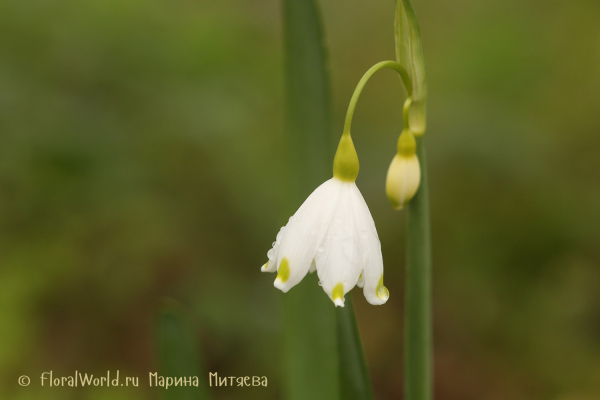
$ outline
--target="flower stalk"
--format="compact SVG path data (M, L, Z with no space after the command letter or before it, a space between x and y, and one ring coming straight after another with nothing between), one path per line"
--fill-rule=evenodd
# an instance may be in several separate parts
M421 169L421 180L420 187L413 199L407 204L406 233L406 263L404 345L404 364L405 400L432 400L432 326L431 303L431 251L429 205L428 194L428 182L425 153L423 138L417 138L417 154Z
M372 66L362 77L356 87L351 98L347 111L344 126L343 135L350 135L352 119L353 117L357 102L363 89L370 78L377 72L384 69L393 69L399 74L407 93L408 97L411 98L412 94L412 87L410 77L407 70L403 66L396 62L392 61L382 61Z
M403 110L404 127L409 129L416 137L416 154L419 164L421 176L420 187L407 206L406 233L406 268L404 358L404 380L405 400L432 400L432 363L433 359L432 340L431 285L432 274L428 182L423 134L426 126L426 80L418 21L410 0L396 0L395 29L396 56L398 61L408 72L412 86L412 97L411 104Z

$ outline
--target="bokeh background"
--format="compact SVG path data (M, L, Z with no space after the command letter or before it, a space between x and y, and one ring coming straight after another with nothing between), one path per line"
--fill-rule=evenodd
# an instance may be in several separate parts
M0 2L0 394L2 399L156 399L161 394L146 385L148 372L157 371L156 311L164 295L181 301L193 316L207 371L236 376L268 376L268 388L211 388L214 399L280 399L282 394L281 347L283 295L272 287L273 276L258 273L280 224L285 164L281 14L278 0L205 0L8 0ZM491 400L510 399L591 400L600 398L600 7L597 0L414 0L420 21L429 82L428 144L434 252L435 390L437 400ZM401 398L404 215L389 208L384 191L385 176L401 126L403 91L392 71L378 73L364 90L355 115L353 133L362 168L357 182L373 214L382 244L390 301L383 307L368 306L359 290L352 293L377 400ZM362 73L379 60L393 59L393 1L321 0L328 47L337 138L349 98ZM140 377L140 388L39 388L41 371L72 376L74 370L101 374L109 370ZM34 379L28 388L19 387L16 379L25 373Z

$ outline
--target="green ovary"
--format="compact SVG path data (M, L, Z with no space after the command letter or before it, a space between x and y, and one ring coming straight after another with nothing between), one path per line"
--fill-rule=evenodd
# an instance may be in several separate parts
M344 182L353 182L355 181L359 171L359 163L357 154L351 138L349 134L343 134L341 138L334 158L333 173L334 177Z

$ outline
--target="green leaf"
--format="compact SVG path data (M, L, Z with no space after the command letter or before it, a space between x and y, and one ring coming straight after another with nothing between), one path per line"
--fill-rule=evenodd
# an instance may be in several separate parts
M172 386L167 390L160 390L162 400L202 400L209 399L206 382L207 376L201 369L201 357L195 339L195 332L188 314L182 305L171 299L165 299L157 318L157 331L159 370L159 375L165 377L199 377L199 386Z
M372 389L367 366L363 351L355 316L351 294L347 294L345 302L345 307L336 309L340 371L340 387L341 399L348 400L369 400L373 399Z
M285 295L285 336L284 345L286 376L286 398L290 400L334 400L371 399L371 388L351 302L348 295L345 309L337 310L319 285L316 274L309 274L302 282ZM331 123L330 88L323 34L318 9L314 0L283 0L286 82L288 157L291 185L287 190L292 193L287 204L286 219L294 212L314 189L332 176L334 145Z
M398 63L404 67L408 72L411 79L412 87L412 104L409 111L409 122L410 130L416 135L421 135L425 132L426 126L426 98L427 87L423 53L422 49L419 24L413 7L410 0L396 0L395 28L396 50L396 56Z
M288 142L290 170L295 185L291 188L293 195L290 201L290 213L294 211L316 187L332 176L334 145L331 118L330 84L319 12L314 0L283 0L286 83L286 127Z
M285 221L296 210L313 190L332 176L333 150L329 85L329 78L326 68L326 53L324 47L319 13L314 0L283 0L286 82L286 128L288 143L287 159L290 174L286 190L291 194L286 205ZM287 400L339 400L339 388L335 317L333 304L318 284L315 274L309 274L303 281L284 295L285 331L284 342L285 392Z
M339 400L339 387L334 307L330 300L318 284L316 274L308 274L303 281L284 295L285 301L285 328L284 349L286 372L286 399L291 400Z

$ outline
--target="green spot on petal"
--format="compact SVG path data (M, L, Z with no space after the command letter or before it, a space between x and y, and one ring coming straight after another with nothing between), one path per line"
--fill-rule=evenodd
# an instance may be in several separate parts
M339 283L333 288L332 293L332 297L335 302L336 299L340 299L343 300L344 294L344 287L342 283Z
M278 271L277 278L283 283L285 283L289 278L290 274L289 263L287 259L288 258L283 258L280 264Z

